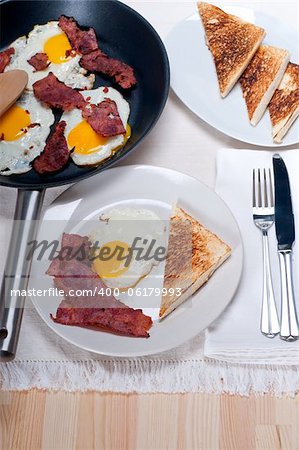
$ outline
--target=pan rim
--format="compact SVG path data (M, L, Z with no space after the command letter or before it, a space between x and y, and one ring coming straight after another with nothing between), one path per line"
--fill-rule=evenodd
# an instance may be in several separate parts
M13 182L0 181L0 186L2 186L27 190L39 190L73 184L89 177L91 177L117 164L139 146L142 142L154 128L162 114L169 96L170 86L170 64L166 48L159 34L147 19L146 19L136 10L118 0L109 0L109 3L114 3L120 5L120 7L128 11L144 24L146 28L150 31L155 38L161 53L163 63L162 67L164 73L165 81L161 97L161 101L156 115L151 122L132 146L128 150L128 151L122 154L121 153L116 157L109 160L102 166L95 168L93 172L86 172L67 179L60 181L47 181L44 183L24 183L15 181ZM0 0L0 10L3 5L19 1L17 0ZM9 175L7 177L9 180Z

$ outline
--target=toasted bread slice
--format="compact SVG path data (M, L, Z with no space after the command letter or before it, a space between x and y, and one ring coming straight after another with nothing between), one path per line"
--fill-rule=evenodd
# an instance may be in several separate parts
M250 121L253 126L256 126L263 116L271 100L283 77L290 59L289 51L270 46L262 45L255 54L249 65L241 77L240 82L247 107Z
M283 139L299 115L299 65L293 63L289 63L281 83L279 87L274 94L270 103L269 106L270 115L273 128L273 138L275 143L281 143Z
M250 23L246 22L235 16L226 13L217 7L207 3L201 2L198 5L199 12L205 29L207 43L213 56L216 68L221 96L225 98L237 82L247 67L264 38L266 34L265 30Z
M186 300L202 286L212 275L215 271L231 254L231 248L214 234L189 215L181 208L175 207L170 220L170 225L168 247L165 269L164 280L164 285L167 295L163 296L159 315L161 319L165 317ZM180 293L176 293L172 296L172 290L181 289Z

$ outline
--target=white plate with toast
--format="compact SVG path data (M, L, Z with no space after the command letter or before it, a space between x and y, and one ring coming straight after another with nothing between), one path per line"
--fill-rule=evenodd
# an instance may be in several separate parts
M90 180L85 180L67 190L49 207L42 221L39 239L54 240L63 232L86 235L86 229L92 221L98 221L99 217L111 208L130 207L146 208L156 213L161 219L168 220L174 205L178 204L193 217L196 222L200 222L210 236L212 245L220 243L217 248L225 253L228 245L231 249L231 255L215 272L205 284L165 318L161 320L150 313L150 308L155 309L161 305L161 297L152 298L143 294L133 298L127 298L126 304L131 307L141 308L154 319L149 338L138 338L122 336L102 331L54 323L50 316L55 314L61 299L54 296L30 297L41 317L55 333L78 347L100 354L131 357L154 354L176 347L195 336L213 322L223 311L231 301L237 289L242 272L243 256L242 242L238 226L230 210L218 195L199 181L189 176L172 170L150 166L125 166L108 170ZM53 279L45 273L49 265L49 261L34 257L30 282L30 289L48 289L53 287ZM139 283L141 290L150 288L153 281L147 277Z
M200 118L219 131L231 137L250 144L266 147L279 147L297 144L299 140L299 120L296 121L284 138L282 143L278 144L273 141L272 126L268 109L256 127L250 125L246 103L243 97L242 91L239 81L225 98L220 96L218 80L212 55L206 43L205 31L198 12L176 25L167 37L166 42L171 68L171 85L173 90L186 106ZM299 64L298 33L286 24L266 14L242 7L224 5L223 10L228 13L239 17L243 20L254 24L265 29L267 34L262 44L278 47L289 51L291 62Z

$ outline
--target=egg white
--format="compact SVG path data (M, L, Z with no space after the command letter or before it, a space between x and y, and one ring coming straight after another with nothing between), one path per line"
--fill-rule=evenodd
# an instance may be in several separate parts
M31 162L43 151L47 137L50 131L50 127L54 122L54 116L50 108L45 107L39 102L35 98L33 94L29 92L25 92L22 96L16 103L17 106L29 111L31 124L36 123L41 125L32 128L28 128L26 133L21 136L18 140L12 141L0 141L0 171L1 175L21 174L31 170Z
M136 238L142 238L138 242L138 246L144 249L143 255L149 247L152 241L156 239L156 243L150 253L153 255L156 249L161 246L165 246L166 233L165 224L155 212L146 209L126 207L127 208L115 208L102 215L98 226L89 236L90 242L98 247L104 246L109 242L117 241L124 242L130 247ZM154 266L158 265L160 262L153 259L147 260L137 258L137 253L133 251L133 256L126 272L119 276L114 278L102 277L105 284L109 287L113 288L126 289L130 287L136 286L138 282L149 274ZM147 243L142 242L146 239Z
M108 138L107 143L94 149L94 151L88 154L78 154L75 150L70 154L75 164L82 166L95 165L98 164L112 155L114 150L123 145L125 141L124 135L119 135ZM127 125L130 112L130 108L128 103L118 91L110 87L108 88L108 92L104 92L105 87L100 87L96 89L82 91L82 94L86 100L89 96L90 98L89 102L92 104L97 104L101 102L106 98L114 100L117 106L119 114L125 129ZM67 124L65 132L66 139L68 140L68 136L72 129L83 120L81 112L77 109L75 109L69 112L65 112L62 116L61 120L65 120ZM68 144L70 151L72 148Z
M28 74L29 79L27 89L32 90L33 83L45 77L51 72L61 81L72 88L83 89L92 89L95 79L95 75L93 74L86 76L87 71L80 66L79 63L81 56L77 55L70 57L67 61L60 64L51 63L45 70L37 71L27 61L37 53L44 51L44 45L48 39L63 32L59 26L57 21L51 21L44 25L36 25L27 37L23 36L14 41L11 45L15 50L15 54L11 58L10 64L6 67L5 71L16 69L25 70Z

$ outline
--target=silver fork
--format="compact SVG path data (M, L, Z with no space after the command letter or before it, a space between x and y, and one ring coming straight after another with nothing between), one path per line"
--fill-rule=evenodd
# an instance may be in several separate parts
M259 170L253 169L253 219L255 226L262 231L263 253L263 293L261 319L260 327L262 334L269 338L273 338L279 333L280 329L276 305L274 295L270 264L269 248L268 235L268 231L274 223L275 218L274 211L274 200L272 178L270 168L269 171L258 169Z

